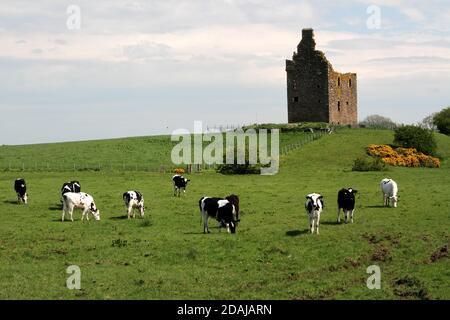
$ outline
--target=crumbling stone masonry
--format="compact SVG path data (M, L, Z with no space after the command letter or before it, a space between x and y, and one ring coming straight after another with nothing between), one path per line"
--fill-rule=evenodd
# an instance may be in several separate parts
M315 50L315 43L313 29L302 29L302 39L297 48L297 52L294 52L292 60L286 60L287 84L288 112L288 123L305 122L326 122L331 124L348 125L357 125L357 78L356 73L339 73L333 70L332 64L328 61L323 52Z

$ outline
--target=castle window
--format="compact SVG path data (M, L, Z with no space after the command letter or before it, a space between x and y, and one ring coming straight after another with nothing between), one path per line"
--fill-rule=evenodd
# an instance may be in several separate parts
M299 101L298 97L294 97L294 102L298 102Z
M349 105L349 102L347 100L346 105Z
M340 86L340 77L338 77L338 86Z
M341 104L339 100L338 102L338 110L340 113L341 110L341 106L340 108Z
M352 87L352 82L350 78L349 81L349 87Z
M319 85L317 85L317 88L321 88L321 86Z

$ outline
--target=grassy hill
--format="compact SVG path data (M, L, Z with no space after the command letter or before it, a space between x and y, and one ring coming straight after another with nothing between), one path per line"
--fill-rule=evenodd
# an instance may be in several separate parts
M193 174L185 197L173 198L171 190L170 174L138 172L83 171L79 172L22 172L29 185L30 203L26 206L16 205L12 184L18 172L1 172L0 198L0 298L103 299L325 299L450 299L450 263L444 247L450 245L449 223L450 183L450 137L438 135L439 153L447 158L440 169L409 168L392 168L387 172L351 172L352 161L363 152L368 143L392 143L392 131L364 130L343 130L305 145L283 157L279 174L272 176L224 176L209 172ZM201 195L223 196L234 192L241 197L242 217L236 236L215 228L210 235L203 235L197 203ZM97 157L139 160L136 150L127 155L118 148L128 148L127 140L112 140L102 149L99 142L57 145L0 148L2 160L19 155L26 158L43 157L51 158L49 150L69 156L75 154L81 145L92 152L80 152L87 160L95 153ZM59 205L59 189L63 181L76 178L81 181L83 190L93 195L101 212L101 222L80 223L81 212L75 213L76 221L62 223ZM336 224L336 194L339 189L348 185L359 190L354 224ZM307 218L303 207L306 193L319 192L324 195L325 209L322 216L320 236L308 234ZM127 221L121 197L123 192L132 189L142 190L147 204L146 220ZM383 208L378 181L388 176L398 181L400 192L399 208ZM66 267L77 264L82 270L81 290L73 291L66 289ZM369 290L366 286L366 268L371 265L381 266L382 290ZM154 147L155 151L157 161L167 156L163 147ZM167 142L147 142L153 138L134 138L153 146ZM293 141L298 138L295 134L282 139ZM154 154L148 150L147 162ZM215 221L210 221L210 227L216 227Z
M171 149L179 142L172 142L169 136L150 136L146 137L139 137L103 140L55 143L13 146L4 145L0 147L0 170L13 171L82 171L89 169L98 171L113 170L120 170L151 171L158 172L161 166L170 168L174 167L171 161ZM306 133L283 133L280 139L280 146L286 146L302 140L309 134ZM204 142L205 146L210 142Z

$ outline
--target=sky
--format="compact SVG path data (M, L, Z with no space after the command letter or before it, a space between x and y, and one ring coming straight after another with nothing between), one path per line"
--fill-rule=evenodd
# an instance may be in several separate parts
M400 123L417 123L430 114L450 105L450 0L335 0L242 0L80 1L41 1L1 0L0 8L0 144L23 144L165 134L181 128L193 130L195 120L203 121L204 127L287 121L285 60L291 58L301 37L301 28L314 28L317 49L324 52L336 71L358 73L358 116L360 120L370 114L380 114Z

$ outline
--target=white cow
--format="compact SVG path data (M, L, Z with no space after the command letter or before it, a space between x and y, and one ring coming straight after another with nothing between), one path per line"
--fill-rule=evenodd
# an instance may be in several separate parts
M306 200L305 207L309 220L310 232L313 233L315 229L318 235L319 233L320 215L324 207L323 196L319 194L315 193L314 193L306 195Z
M96 221L100 220L100 212L97 208L94 201L93 197L91 195L84 193L76 193L68 192L63 195L63 206L62 221L64 221L65 215L67 213L69 213L71 221L73 222L73 210L76 208L83 209L81 222L83 221L85 216L88 221L89 219L89 212L93 214Z
M129 191L123 194L123 198L127 211L128 219L130 219L132 214L133 214L133 218L135 218L135 213L133 209L138 209L142 218L144 218L145 207L144 206L144 199L142 195L139 191Z
M383 196L383 205L385 206L389 206L392 200L392 205L394 208L397 207L398 197L398 188L397 184L394 180L385 178L381 181L380 185L382 190Z

